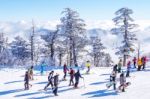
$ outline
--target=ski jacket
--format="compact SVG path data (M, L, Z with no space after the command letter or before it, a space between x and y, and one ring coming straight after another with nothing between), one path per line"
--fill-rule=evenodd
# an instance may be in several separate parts
M55 75L54 78L54 85L57 86L58 86L59 81L59 77L58 76L60 75Z
M140 59L138 59L138 66L141 66L142 64L142 60Z
M71 74L69 75L73 77L74 75L75 74L73 69L72 69L69 74Z
M63 67L63 71L66 72L68 71L67 65L64 65Z
M50 74L48 77L48 81L51 82L52 81L54 77L53 78L53 74Z
M86 67L91 67L91 64L90 63L86 63Z
M125 84L126 80L125 76L121 74L120 77L120 85Z
M27 72L25 75L24 81L29 81L29 74Z
M74 74L76 82L79 82L79 78L83 78L80 73L81 72L77 72Z

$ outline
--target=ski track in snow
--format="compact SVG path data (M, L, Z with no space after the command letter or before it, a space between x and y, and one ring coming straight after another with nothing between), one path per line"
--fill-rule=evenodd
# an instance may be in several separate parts
M50 86L49 87L47 91L40 91L38 90L42 90L47 83L47 80L48 72L44 74L46 75L41 76L39 75L39 71L34 71L35 76L34 77L35 80L30 82L33 86L28 90L24 90L24 76L25 70L23 69L4 69L0 70L0 87L0 99L11 99L15 98L22 99L47 99L51 98L60 99L86 99L90 98L99 99L150 99L150 93L149 95L150 85L150 78L149 80L150 74L150 67L147 67L145 71L140 71L132 70L132 71L130 75L132 76L126 79L131 82L131 84L126 90L126 92L120 92L118 93L114 91L112 87L109 89L106 88L106 84L109 80L109 76L112 70L112 68L107 68L101 67L103 68L97 67L95 67L91 69L91 74L85 75L81 75L84 77L84 82L82 78L81 80L80 78L79 88L80 87L79 89L73 89L73 87L72 86L68 86L69 82L69 76L67 76L67 81L61 81L59 85L58 92L58 96L54 96L52 93ZM63 78L63 73L61 69L55 71L60 74L60 79ZM81 70L81 74L85 73L86 69L85 70ZM117 86L119 86L119 82L118 80ZM117 78L120 77L118 73ZM84 83L85 81L85 86L84 88Z

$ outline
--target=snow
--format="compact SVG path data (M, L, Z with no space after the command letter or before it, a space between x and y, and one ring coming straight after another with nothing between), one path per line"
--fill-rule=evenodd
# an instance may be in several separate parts
M126 92L118 92L120 93L115 92L112 88L108 89L106 88L106 84L109 80L109 76L112 70L111 66L107 68L105 67L93 67L91 70L91 74L87 75L82 75L84 78L85 84L85 88L84 85L83 79L80 79L79 89L73 89L72 86L68 86L69 82L69 76L67 76L68 81L61 81L59 85L58 92L58 96L55 97L52 93L50 86L47 91L43 92L38 90L42 90L47 83L47 78L49 71L45 72L46 73L42 76L40 75L40 71L36 70L34 72L34 81L29 82L33 85L30 90L23 90L24 88L24 74L26 70L27 69L20 69L22 68L16 69L4 68L0 70L0 87L0 98L2 99L6 99L11 98L11 99L15 98L22 99L48 99L54 97L52 98L59 99L85 99L89 98L100 99L150 99L150 93L149 95L150 85L150 79L147 78L150 76L150 66L143 71L137 71L133 69L132 68L131 77L127 78L127 81L131 81L131 85L126 89ZM63 78L63 74L62 69L55 69L55 73L56 72L60 74L60 79ZM81 69L81 74L85 73L86 69L82 70ZM119 86L119 82L118 81L117 86ZM117 79L119 77L119 73L118 75Z

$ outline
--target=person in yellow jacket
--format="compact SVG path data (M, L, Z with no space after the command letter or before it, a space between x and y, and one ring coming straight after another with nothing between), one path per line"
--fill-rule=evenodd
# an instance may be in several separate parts
M86 72L88 74L90 72L90 68L91 66L90 61L87 61L86 66L88 68Z
M140 71L141 70L142 62L141 58L139 58L137 64L138 62L138 71Z

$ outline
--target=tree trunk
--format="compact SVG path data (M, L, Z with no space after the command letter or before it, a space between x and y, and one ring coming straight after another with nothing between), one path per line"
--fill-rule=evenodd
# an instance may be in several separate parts
M59 57L59 66L62 66L62 54L60 52Z

